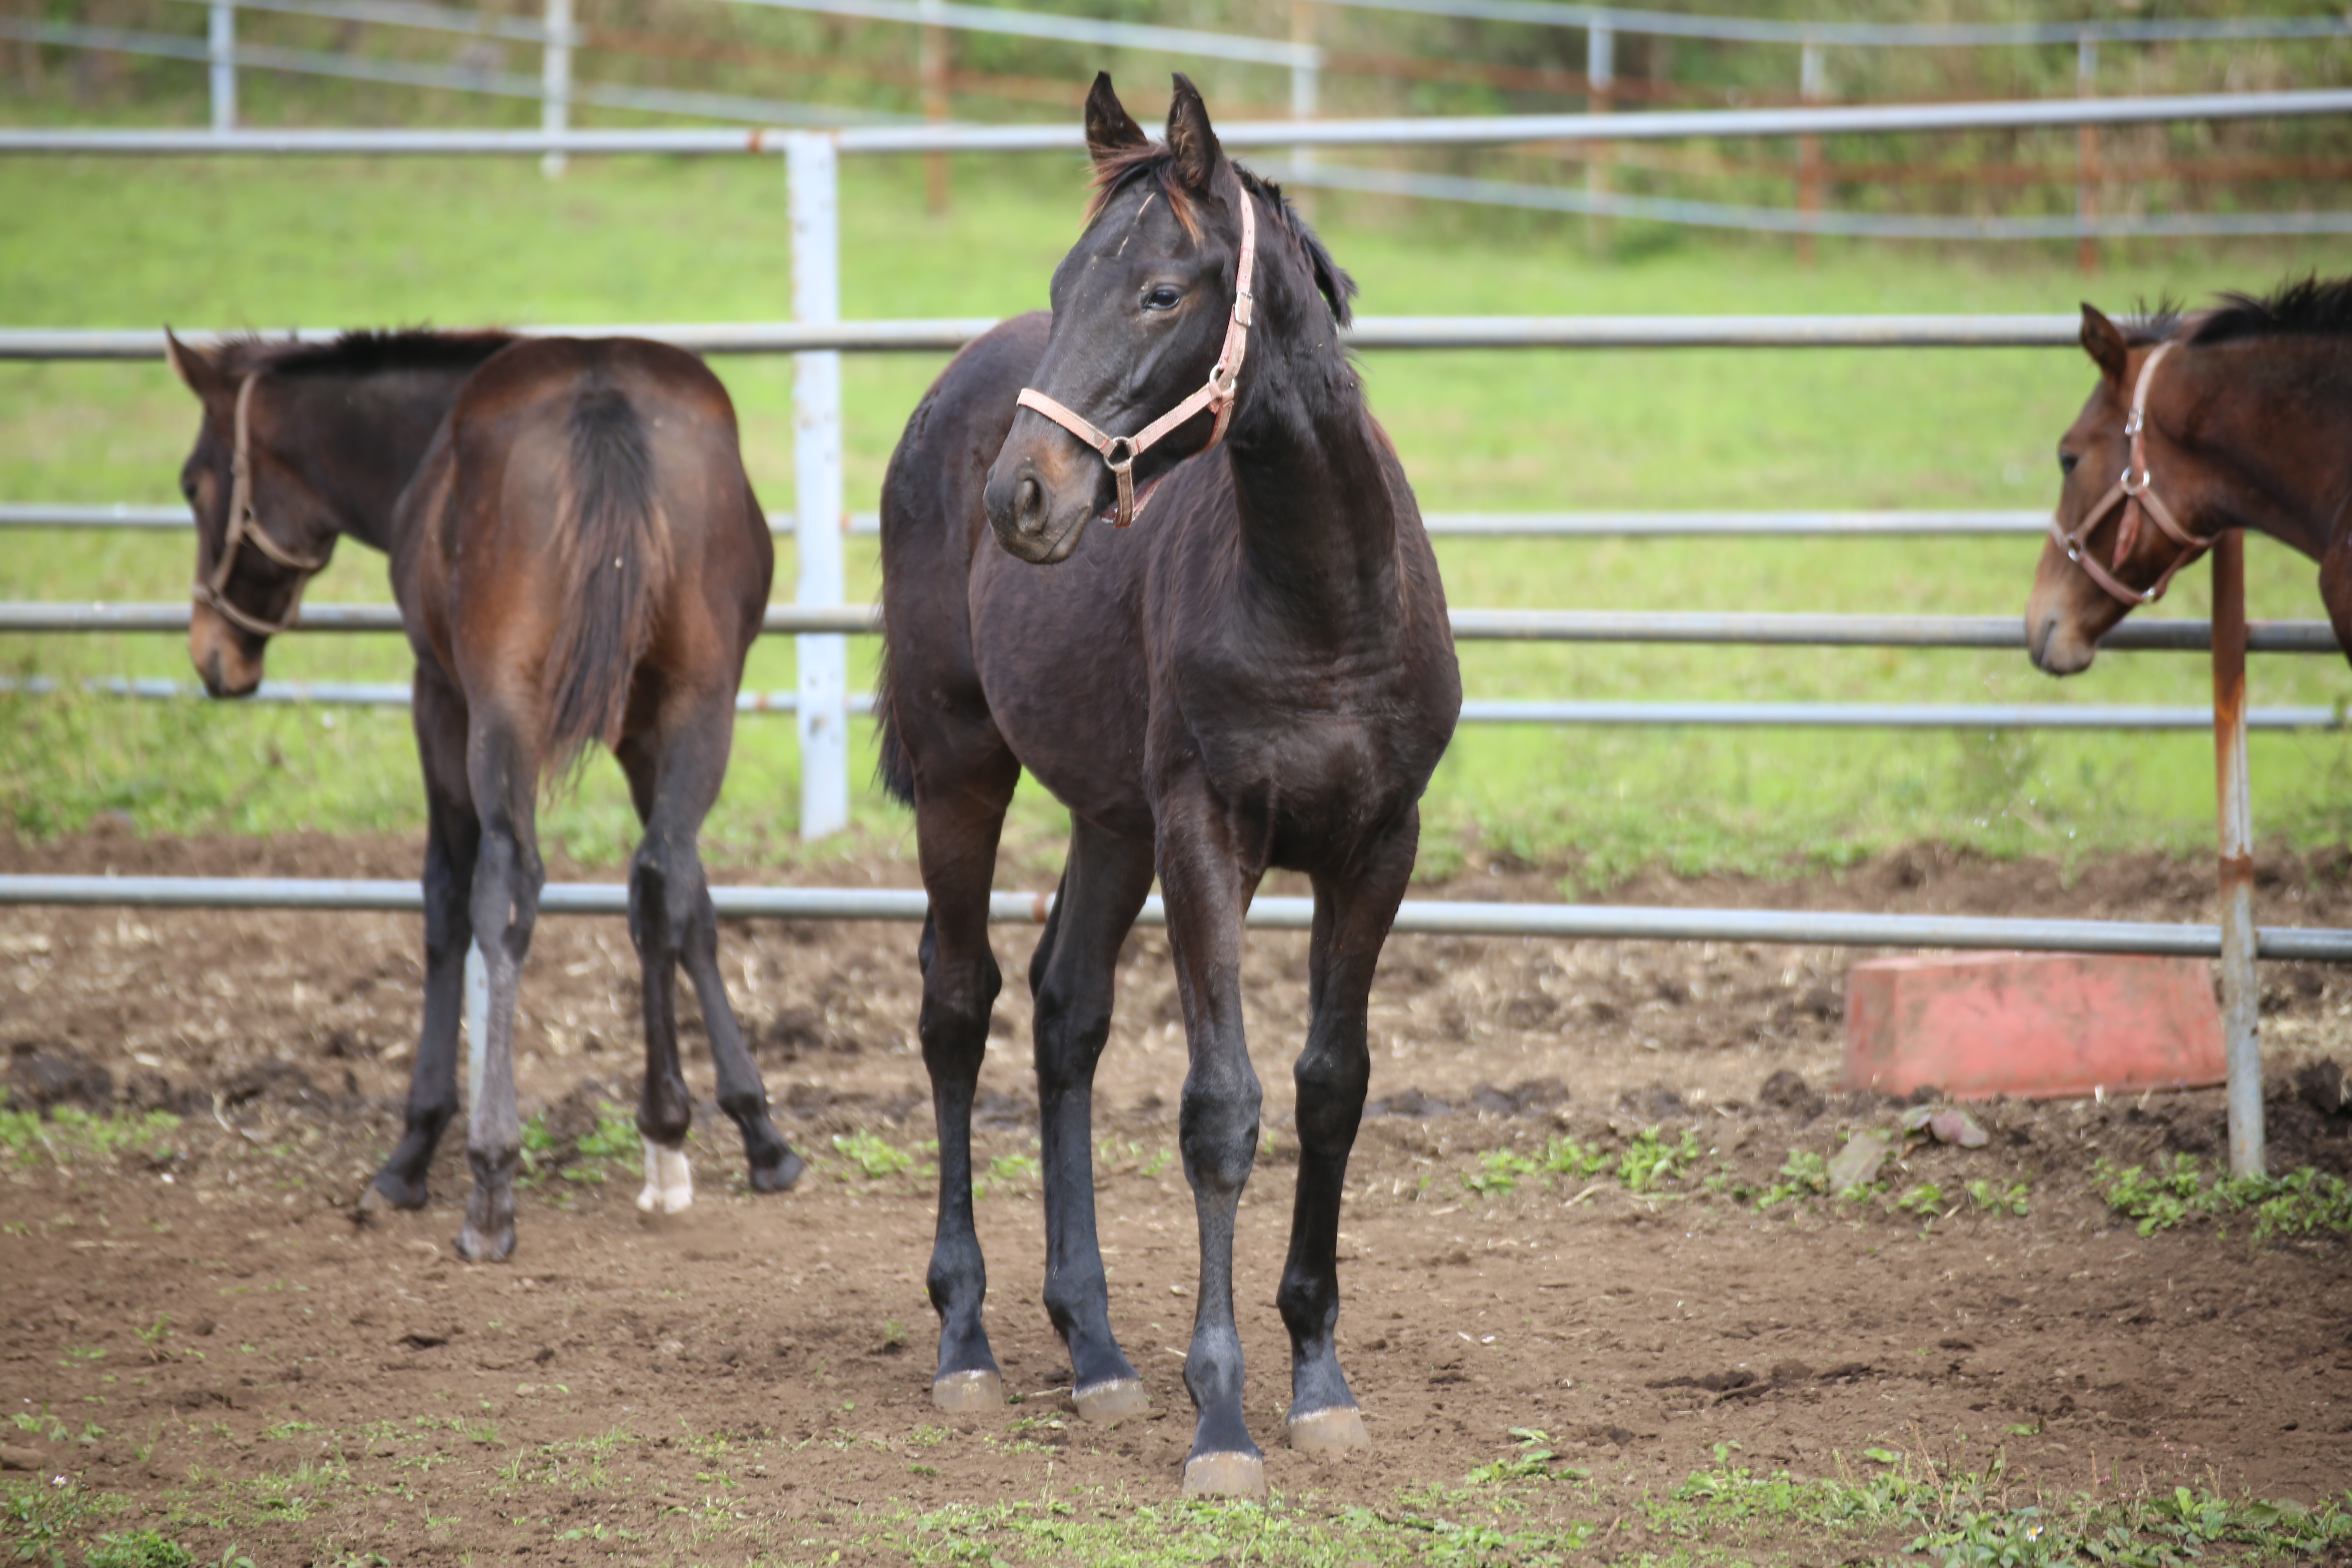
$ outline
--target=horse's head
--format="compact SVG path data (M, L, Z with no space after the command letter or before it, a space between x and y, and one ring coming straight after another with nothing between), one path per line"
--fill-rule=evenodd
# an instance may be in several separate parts
M998 541L1017 558L1042 564L1066 559L1097 516L1130 521L1160 476L1220 437L1263 350L1251 342L1251 324L1264 316L1252 279L1295 269L1295 252L1341 321L1349 286L1310 236L1292 222L1271 186L1254 191L1223 153L1198 90L1177 74L1163 146L1153 143L1123 108L1107 74L1097 77L1084 117L1097 190L1084 234L1053 275L1053 321L1046 348L987 479L984 502ZM1283 242L1258 265L1259 229L1278 223Z
M293 624L307 581L328 563L338 525L326 500L270 443L286 429L282 401L269 398L263 368L225 363L236 351L218 357L182 343L166 331L167 358L204 406L197 439L182 470L181 487L195 515L197 547L189 642L190 657L211 696L248 696L261 681L268 638Z
M2126 332L2088 303L2084 304L2080 341L2102 377L2059 446L2062 492L2027 605L2025 629L2031 658L2046 674L2076 674L2093 663L2099 640L2135 607L2160 597L2176 572L2207 548L2214 531L2198 525L2210 483L2203 465L2176 439L2166 435L2147 405L2163 363L2165 378L2183 375L2174 334Z

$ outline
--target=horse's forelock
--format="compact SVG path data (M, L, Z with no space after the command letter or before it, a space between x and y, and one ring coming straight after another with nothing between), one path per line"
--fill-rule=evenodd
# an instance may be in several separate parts
M1139 147L1122 150L1099 157L1094 164L1093 182L1095 189L1085 216L1085 225L1090 227L1127 186L1148 178L1155 181L1186 235L1197 245L1202 235L1194 197L1176 175L1174 153L1163 144L1149 143Z

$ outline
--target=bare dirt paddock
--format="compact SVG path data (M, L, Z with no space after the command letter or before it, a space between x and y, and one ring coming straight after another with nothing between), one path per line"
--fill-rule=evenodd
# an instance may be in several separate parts
M1099 1200L1117 1326L1155 1395L1150 1416L1101 1430L1070 1414L1066 1364L1038 1303L1042 1251L1022 973L1030 934L999 931L1008 981L982 1103L993 1339L1019 1402L983 1420L942 1418L929 1405L928 1096L911 1037L918 996L912 927L740 925L724 934L724 961L786 1133L814 1163L796 1192L751 1197L725 1119L698 1121L696 1211L655 1226L635 1212L634 1163L598 1157L598 1105L634 1103L635 962L618 921L543 920L522 994L520 1094L545 1129L511 1266L467 1268L451 1255L465 1177L453 1139L425 1212L362 1227L350 1208L395 1128L419 1007L418 924L405 917L0 910L0 1035L13 1099L61 1115L0 1152L0 1452L16 1541L45 1552L149 1529L210 1563L235 1547L257 1563L912 1561L1853 1561L1897 1553L1968 1495L1989 1508L2163 1502L2174 1489L2324 1505L2352 1483L2352 1277L2340 1237L2253 1241L2249 1222L2138 1234L2101 1199L2094 1164L2221 1154L2220 1094L1979 1108L1989 1147L1914 1146L1863 1202L1806 1194L1759 1207L1794 1150L1831 1157L1851 1130L1895 1130L1900 1107L1833 1091L1846 955L1832 950L1398 938L1373 995L1374 1100L1349 1180L1340 1342L1376 1445L1349 1464L1320 1463L1278 1447L1288 1352L1272 1302L1288 1224L1290 1056L1305 1023L1304 937L1255 935L1245 985L1269 1131L1237 1247L1252 1421L1269 1450L1270 1510L1172 1508L1191 1415L1179 1377L1192 1287L1192 1205L1172 1152L1183 1051L1161 938L1133 938L1097 1099ZM1957 861L1922 848L1832 877L1776 883L1644 881L1624 900L2200 919L2210 899L2202 869L2148 859L2055 868ZM2336 1068L2352 1051L2352 975L2266 968L2273 1163L2352 1169ZM411 876L414 847L375 838L162 843L100 836L40 847L0 843L0 869ZM2352 922L2341 864L2266 863L2258 904L2265 921ZM1685 1148L1696 1152L1639 1192L1616 1174L1527 1169L1498 1155ZM74 1107L171 1110L181 1123L105 1152ZM1556 899L1550 876L1490 868L1420 896ZM876 859L802 867L808 883L908 881L906 867ZM2027 1202L2023 1215L1969 1200L1969 1183Z

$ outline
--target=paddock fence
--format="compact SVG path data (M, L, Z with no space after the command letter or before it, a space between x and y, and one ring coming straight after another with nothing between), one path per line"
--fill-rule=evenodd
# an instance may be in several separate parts
M849 764L845 637L875 630L874 612L844 605L840 353L952 350L978 323L869 333L840 321L836 163L845 153L1075 151L1082 142L1076 126L858 126L826 132L238 132L0 129L0 153L490 155L601 153L784 154L793 235L792 330L751 328L738 351L793 353L795 603L771 610L770 628L797 636L794 715L803 763L802 832L818 837L847 824ZM2212 953L2221 959L2231 1166L2242 1174L2264 1169L2254 964L2257 954L2352 958L2352 931L2258 932L2253 924L2243 661L2247 651L2334 652L2333 632L2318 622L2246 626L2241 541L2232 533L2214 549L2214 622L2129 622L2108 644L2212 652L2222 919L2209 929L2126 921L2102 934L2079 922L1995 920L1952 923L1895 916L1527 906L1482 916L1466 906L1418 905L1412 918L1465 933L1918 946L2049 945L2107 952ZM1444 119L1237 122L1220 130L1228 146L1461 146L1563 140L1654 140L2170 122L2184 120L2352 113L2352 89L2136 99ZM1359 347L2010 346L2072 342L2071 318L1994 318L1991 327L1947 328L1940 339L1913 318L1897 324L1724 323L1646 317L1611 326L1419 320L1359 334ZM1460 637L1923 647L2019 647L2022 628L2011 618L1597 614L1593 611L1457 611ZM338 883L304 893L281 882L241 889L160 879L0 878L0 903L106 902L184 907L378 908L363 885ZM187 624L184 605L0 606L0 631L172 631ZM390 605L317 605L304 615L309 631L389 629ZM26 342L17 358L149 358L161 351L157 334L121 333L107 354ZM609 895L550 887L549 912L609 910ZM1260 921L1287 918L1269 898Z

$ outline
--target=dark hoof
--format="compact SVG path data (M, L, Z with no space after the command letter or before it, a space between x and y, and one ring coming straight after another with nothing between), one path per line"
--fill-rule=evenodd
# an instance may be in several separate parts
M1148 1394L1140 1378L1110 1379L1076 1391L1072 1396L1077 1415L1090 1423L1110 1424L1147 1413L1150 1408Z
M1287 1423L1289 1444L1294 1451L1319 1455L1336 1455L1368 1447L1370 1440L1360 1410L1353 1406L1339 1406L1290 1416Z
M935 1407L948 1414L974 1414L996 1410L1003 1404L1003 1378L996 1371L978 1370L941 1373L935 1380L931 1389Z
M749 1181L753 1191L762 1193L782 1193L792 1189L805 1171L805 1162L788 1146L772 1164L764 1166L754 1163L750 1167Z
M1255 1454L1227 1452L1195 1455L1187 1460L1184 1470L1183 1492L1188 1496L1227 1498L1260 1501L1265 1500L1268 1491L1263 1458Z
M455 1239L456 1250L464 1260L474 1263L508 1261L515 1251L516 1237L512 1226L503 1227L484 1237L469 1223Z
M424 1208L428 1201L428 1185L423 1179L409 1182L388 1171L378 1173L359 1200L355 1210L363 1218L393 1210L413 1211Z

